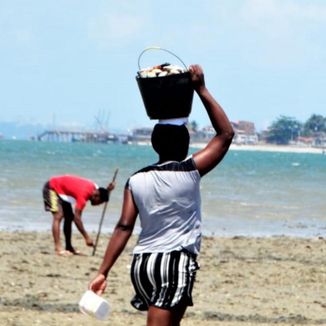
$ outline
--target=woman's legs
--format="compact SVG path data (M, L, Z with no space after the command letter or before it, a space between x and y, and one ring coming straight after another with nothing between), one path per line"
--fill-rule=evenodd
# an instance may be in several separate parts
M131 270L131 278L136 294L131 303L136 309L143 310L148 309L147 320L147 326L178 326L188 306L192 304L192 290L195 279L196 271L199 267L196 261L196 257L186 252L176 251L171 252L157 253L144 253L134 255Z
M147 318L147 326L179 326L182 319L187 308L187 306L185 305L181 305L181 304L176 307L171 309L172 310L162 309L154 306L150 306L148 311Z

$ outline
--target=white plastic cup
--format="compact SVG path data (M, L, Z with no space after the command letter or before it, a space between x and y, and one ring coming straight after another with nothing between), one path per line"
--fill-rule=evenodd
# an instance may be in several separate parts
M80 300L79 303L79 308L82 313L92 316L99 320L105 320L107 319L110 312L110 307L108 301L107 301L90 290L87 290L83 295Z

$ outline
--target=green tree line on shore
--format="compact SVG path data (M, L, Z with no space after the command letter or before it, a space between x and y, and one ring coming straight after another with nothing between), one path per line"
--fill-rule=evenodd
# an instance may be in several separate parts
M318 114L313 114L307 121L303 123L292 117L285 116L281 116L276 119L267 130L265 134L266 141L270 143L281 144L287 144L291 141L296 141L300 137L318 137L326 133L326 117Z

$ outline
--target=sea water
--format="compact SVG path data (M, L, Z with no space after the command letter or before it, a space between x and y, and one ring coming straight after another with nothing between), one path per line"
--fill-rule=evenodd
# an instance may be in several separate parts
M230 150L222 162L211 172L202 178L201 187L203 232L207 235L233 236L237 235L258 236L288 235L308 237L315 236L325 236L326 230L326 155L313 154ZM156 154L150 146L109 144L65 143L9 140L0 140L0 230L30 230L42 231L51 229L52 215L44 211L42 197L42 186L52 175L73 174L91 179L100 186L106 186L112 179L115 169L119 169L116 189L112 192L102 227L102 232L111 232L120 216L124 188L127 178L137 170L157 160ZM82 215L86 230L97 232L104 206L92 206L88 203ZM139 225L137 224L134 232L139 232ZM197 150L191 148L191 153Z

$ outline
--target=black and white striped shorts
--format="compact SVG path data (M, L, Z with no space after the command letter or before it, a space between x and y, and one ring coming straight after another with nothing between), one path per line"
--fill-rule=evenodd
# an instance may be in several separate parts
M192 297L192 291L195 279L196 271L200 268L196 261L196 256L186 251L173 251L165 253L151 253L135 254L133 258L131 269L131 278L136 294L132 300L131 303L135 308L142 311L147 310L149 306L155 306L164 309L169 309L182 303L188 306L193 306Z

